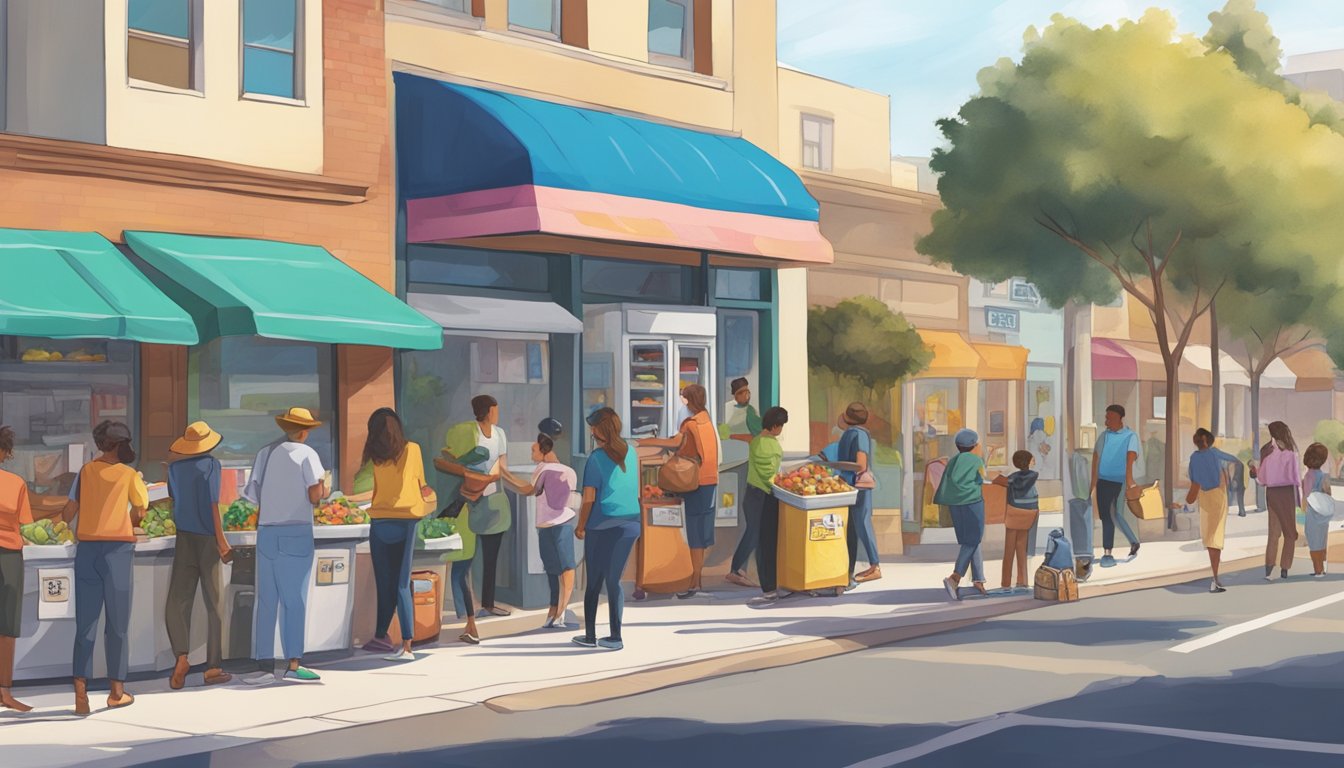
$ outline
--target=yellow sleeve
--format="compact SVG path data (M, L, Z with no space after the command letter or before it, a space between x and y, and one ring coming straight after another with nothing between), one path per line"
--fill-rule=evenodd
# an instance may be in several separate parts
M129 491L129 501L132 507L143 509L147 507L149 503L147 487L140 475L132 469L133 474L131 485Z

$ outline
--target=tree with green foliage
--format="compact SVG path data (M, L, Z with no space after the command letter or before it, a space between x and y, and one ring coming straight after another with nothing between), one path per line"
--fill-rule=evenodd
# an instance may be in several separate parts
M833 307L811 307L808 314L808 344L810 365L854 382L868 393L870 402L879 393L889 391L901 380L925 370L932 359L932 351L927 348L916 330L898 313L874 297L861 296L843 301Z
M1121 290L1150 314L1164 364L1168 392L1179 392L1178 366L1196 323L1226 288L1254 290L1255 282L1298 257L1317 258L1292 236L1294 227L1342 218L1325 213L1344 204L1344 138L1311 125L1302 109L1238 71L1230 53L1209 53L1201 42L1178 35L1169 13L1151 9L1142 19L1094 29L1058 15L1044 31L1028 30L1022 61L1003 60L979 73L980 93L963 105L956 118L938 123L950 146L935 151L931 167L941 174L939 188L945 208L933 214L934 230L918 242L918 250L963 273L994 282L1019 274L1033 281L1052 307L1073 301L1107 303ZM1179 451L1170 450L1164 470L1164 487L1173 489ZM1178 444L1177 419L1166 419L1166 444ZM1344 242L1344 224L1334 223L1336 242Z

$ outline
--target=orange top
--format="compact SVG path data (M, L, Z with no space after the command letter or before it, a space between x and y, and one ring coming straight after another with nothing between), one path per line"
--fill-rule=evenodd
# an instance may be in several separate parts
M87 462L79 474L77 496L79 513L76 534L79 541L114 541L135 542L129 507L145 508L148 504L148 490L143 480L135 469L125 464L114 464L99 460Z
M719 478L719 454L718 431L712 422L707 411L701 411L682 424L680 432L687 437L682 449L683 454L700 458L699 485L717 485Z
M34 522L30 506L27 487L22 478L15 474L0 469L0 549L21 550L24 545L20 532L20 526Z

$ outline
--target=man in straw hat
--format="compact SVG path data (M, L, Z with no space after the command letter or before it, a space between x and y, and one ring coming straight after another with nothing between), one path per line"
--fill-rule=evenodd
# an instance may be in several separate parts
M176 541L165 610L166 629L176 660L170 679L170 687L175 690L183 688L190 668L189 660L191 617L198 585L202 591L207 618L207 663L204 679L206 686L227 683L232 675L222 670L222 563L232 562L233 553L224 536L218 507L221 479L221 464L211 453L223 438L202 420L188 426L182 437L173 442L167 476L168 491L173 504L173 521L176 527Z
M320 680L317 674L300 665L305 637L308 587L314 562L313 507L328 494L328 483L319 456L306 442L312 429L322 425L307 408L291 408L275 420L286 436L263 448L258 454L243 496L259 506L256 567L256 605L254 629L254 652L260 672L243 681L254 686L275 683L275 632L282 608L281 645L288 665L282 676L286 681L307 682Z

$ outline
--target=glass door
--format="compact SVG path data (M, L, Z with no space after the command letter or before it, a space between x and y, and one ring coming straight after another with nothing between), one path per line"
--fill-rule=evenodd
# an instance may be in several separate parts
M697 384L706 388L707 407L714 408L715 389L711 380L710 364L711 347L706 344L693 344L677 343L675 347L677 366L677 394L688 385ZM690 415L677 397L676 401L677 409L674 415L673 430L679 429L681 422Z
M628 432L634 438L666 436L664 432L669 404L674 399L669 390L667 342L650 340L630 340L629 345L630 370L628 374L629 402Z

